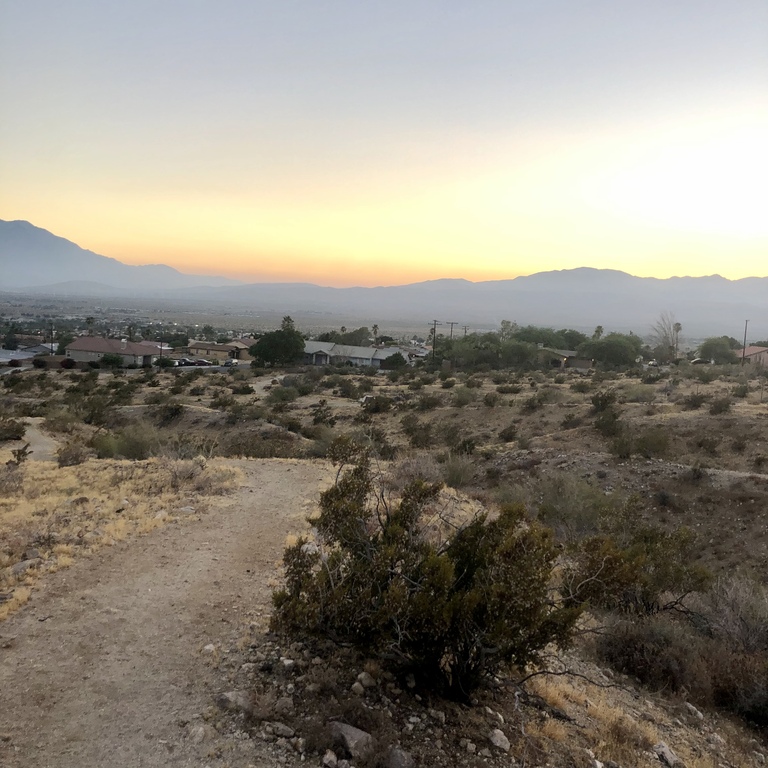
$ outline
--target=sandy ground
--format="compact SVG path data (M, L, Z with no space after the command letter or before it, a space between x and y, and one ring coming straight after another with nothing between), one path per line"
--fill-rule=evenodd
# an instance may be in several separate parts
M243 486L195 523L169 525L148 536L100 550L97 554L49 577L27 607L0 625L0 765L6 768L133 766L274 765L264 746L248 742L249 756L222 763L212 759L211 743L194 744L187 736L189 729L210 706L222 683L215 663L251 621L263 627L286 534L304 529L304 519L331 476L325 464L286 460L253 460L234 463L245 472ZM212 643L218 650L212 657L201 649Z

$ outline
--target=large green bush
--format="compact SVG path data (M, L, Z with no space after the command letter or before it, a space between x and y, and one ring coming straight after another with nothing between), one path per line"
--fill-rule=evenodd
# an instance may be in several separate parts
M449 542L430 534L427 512L441 487L418 480L407 485L398 502L386 501L386 496L377 492L368 457L347 442L332 446L328 455L340 465L336 483L321 495L319 516L313 520L318 541L302 539L285 550L285 586L274 594L273 627L293 635L315 634L355 645L363 652L415 673L422 685L462 700L488 675L507 663L522 666L538 661L541 650L550 643L566 643L581 608L577 606L566 608L554 602L549 587L556 551L549 531L527 519L523 506L506 506L493 521L483 513L453 533ZM344 472L341 462L351 459L356 463Z

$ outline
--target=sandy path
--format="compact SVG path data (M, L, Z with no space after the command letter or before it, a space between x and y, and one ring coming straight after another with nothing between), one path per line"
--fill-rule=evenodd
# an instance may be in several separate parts
M52 576L27 608L0 625L0 765L9 768L132 766L199 766L220 763L209 760L211 744L192 745L183 724L207 710L223 678L200 649L211 642L224 652L247 618L267 613L270 585L288 531L302 529L304 518L330 476L324 464L288 460L236 461L245 473L244 486L197 522L166 527L146 537L109 548ZM259 758L258 745L252 745L249 761L226 763L233 765L271 765Z
M25 419L27 426L24 437L21 441L8 444L8 447L17 448L29 443L30 454L29 459L40 461L52 461L56 460L56 452L59 447L59 443L52 437L42 431L41 426L44 419L41 417L30 417Z

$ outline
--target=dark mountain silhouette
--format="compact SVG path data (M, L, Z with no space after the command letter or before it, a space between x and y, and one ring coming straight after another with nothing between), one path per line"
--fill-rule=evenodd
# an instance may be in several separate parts
M638 278L621 271L588 268L543 272L513 279L472 283L463 279L440 279L398 286L335 288L303 283L263 283L245 284L223 278L183 274L165 265L133 266L87 251L26 222L0 222L0 290L66 296L163 297L205 308L322 316L324 323L333 323L333 317L360 318L361 325L394 321L419 323L426 327L433 319L454 321L476 328L496 328L503 318L520 323L591 330L598 324L607 329L647 334L661 312L672 311L689 338L723 334L741 338L745 320L749 318L749 338L768 338L768 277L753 277L732 281L717 275L702 277Z

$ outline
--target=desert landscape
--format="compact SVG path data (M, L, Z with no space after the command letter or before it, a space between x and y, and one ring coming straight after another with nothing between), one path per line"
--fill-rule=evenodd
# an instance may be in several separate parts
M740 682L734 664L761 664L766 570L766 455L762 369L681 365L608 371L398 369L391 371L304 367L267 371L249 365L217 370L15 370L3 376L0 626L1 670L0 747L5 765L187 765L353 764L357 765L566 765L652 766L674 759L687 766L748 766L763 760L761 677L749 671ZM532 520L551 529L560 552L553 577L563 594L567 570L586 555L579 543L610 535L627 558L640 539L624 544L616 528L654 534L658 559L643 554L642 571L661 574L652 607L628 606L601 593L588 598L568 648L547 648L542 665L500 670L463 702L425 690L377 657L328 638L292 638L270 629L271 593L282 586L281 551L308 531L323 491L334 484L333 445L342 435L373 456L377 482L395 500L416 477L442 486L434 503L442 520L459 527L506 504L524 504ZM328 727L338 721L373 735L375 750L360 755ZM715 643L717 625L731 639L705 652L698 644ZM718 675L707 667L707 652L724 668Z

